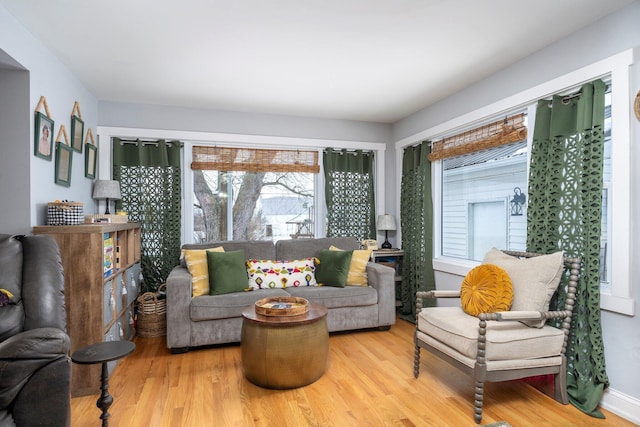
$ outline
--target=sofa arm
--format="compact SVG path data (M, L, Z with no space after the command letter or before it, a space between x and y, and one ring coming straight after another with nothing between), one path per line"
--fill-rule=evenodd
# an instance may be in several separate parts
M176 266L170 273L166 282L166 299L167 305L166 309L167 337L167 347L171 349L186 348L190 346L191 327L190 310L190 304L192 297L192 287L191 276L186 267Z
M376 289L378 294L379 326L387 326L395 324L396 313L395 296L395 269L378 263L368 262L366 268L368 285Z

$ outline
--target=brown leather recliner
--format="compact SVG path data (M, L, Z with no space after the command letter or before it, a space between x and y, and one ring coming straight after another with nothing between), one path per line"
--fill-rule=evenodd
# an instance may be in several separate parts
M3 304L0 308L0 426L70 426L70 380L71 366L68 354L70 343L66 330L66 321L64 291L64 278L60 255L56 242L48 236L13 236L0 234L0 289L4 290ZM5 295L11 295L8 301Z

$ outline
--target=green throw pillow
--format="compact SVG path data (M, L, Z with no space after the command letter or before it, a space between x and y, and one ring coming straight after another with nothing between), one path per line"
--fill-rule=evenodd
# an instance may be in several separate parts
M353 251L340 251L322 250L317 258L318 262L316 268L316 281L321 285L339 287L345 287L350 266Z
M216 295L244 291L248 286L248 277L245 263L246 261L243 249L238 251L222 252L207 252L208 271L209 275L210 295Z

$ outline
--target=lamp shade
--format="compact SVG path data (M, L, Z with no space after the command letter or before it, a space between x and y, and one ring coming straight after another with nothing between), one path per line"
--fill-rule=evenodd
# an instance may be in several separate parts
M120 186L119 181L111 180L97 180L94 185L93 193L92 198L97 200L102 199L112 199L117 200L121 198Z
M385 214L383 215L379 215L377 219L377 229L380 230L384 231L391 230L396 230L396 223L395 218L393 215Z

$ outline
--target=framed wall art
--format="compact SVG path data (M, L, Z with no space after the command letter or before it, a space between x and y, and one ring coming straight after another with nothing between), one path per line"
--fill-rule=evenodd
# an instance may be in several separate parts
M63 186L70 187L71 182L72 159L73 149L65 143L58 141L56 144L55 167L55 183Z
M94 145L86 142L85 147L85 177L92 179L96 177L97 153L97 147Z
M84 121L78 116L71 116L71 146L74 151L82 153L83 141L84 125Z
M35 128L34 133L35 137L34 146L34 155L47 160L51 160L54 145L53 143L54 121L46 115L36 110L35 117Z

